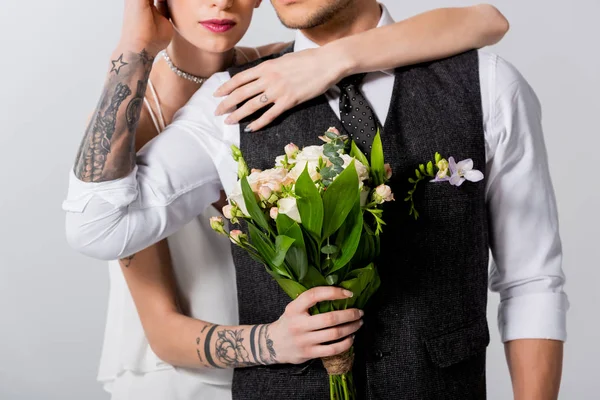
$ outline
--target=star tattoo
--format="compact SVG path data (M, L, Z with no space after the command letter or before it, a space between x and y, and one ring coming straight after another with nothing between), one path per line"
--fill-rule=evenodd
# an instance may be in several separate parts
M120 71L120 70L123 66L128 65L128 63L123 61L123 54L121 54L119 58L117 60L113 60L112 63L113 66L110 72L114 72L118 75Z

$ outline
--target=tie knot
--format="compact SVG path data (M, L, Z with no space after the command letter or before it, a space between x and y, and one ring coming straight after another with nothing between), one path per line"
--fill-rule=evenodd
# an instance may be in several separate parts
M360 73L343 78L337 85L340 89L341 90L343 91L350 87L355 87L361 83L365 77L367 73Z

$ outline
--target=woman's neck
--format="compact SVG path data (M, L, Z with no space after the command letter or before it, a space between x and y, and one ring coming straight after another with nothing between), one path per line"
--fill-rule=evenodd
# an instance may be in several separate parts
M224 53L213 53L198 49L180 36L176 34L167 49L168 54L175 66L184 71L199 77L207 78L215 73L223 71L233 64L234 50ZM199 88L199 84L183 78L179 76L170 69L164 59L159 58L153 68L150 78L155 86L159 96L161 105L168 123L170 121L171 114L184 105Z
M167 53L176 67L195 76L207 78L217 72L223 71L233 64L234 60L234 50L232 49L224 53L214 52L209 52L198 48L186 40L180 35L176 33L167 49Z

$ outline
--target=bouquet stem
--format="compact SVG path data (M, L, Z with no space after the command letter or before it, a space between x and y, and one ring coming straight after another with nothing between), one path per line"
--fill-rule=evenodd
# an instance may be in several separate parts
M330 400L356 400L356 395L352 372L352 366L354 358L354 349L350 348L347 352L331 357L327 357L322 359L324 365L329 374L330 394Z

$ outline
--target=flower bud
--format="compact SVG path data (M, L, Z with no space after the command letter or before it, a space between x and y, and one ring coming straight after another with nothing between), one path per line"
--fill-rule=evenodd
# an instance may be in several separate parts
M226 219L231 219L233 218L233 214L232 209L233 211L233 206L231 205L227 205L223 207L222 212Z
M436 165L439 170L437 174L437 178L440 179L445 178L448 176L449 166L449 162L445 159L441 159Z
M231 145L232 155L234 159L236 162L242 157L242 153L240 149L236 146L235 145Z
M287 158L293 159L295 158L299 151L299 150L298 146L293 143L289 143L291 144L286 145L284 149L285 150L285 154L289 157Z
M262 172L262 170L253 168L252 170L251 168L251 174L258 173Z
M210 218L210 225L213 230L220 234L222 234L226 235L224 228L224 222L222 218L223 217L216 216Z
M393 201L395 200L391 189L389 186L383 184L378 186L373 194L373 199L376 203L381 204L385 202Z
M392 176L392 169L389 163L384 165L386 180L389 180Z
M247 237L242 231L238 230L232 230L230 233L230 239L233 243L238 245L242 245L243 242Z
M278 216L279 212L278 208L276 207L272 207L270 210L270 217L274 220L276 220Z
M272 191L270 187L266 185L264 185L259 188L258 192L260 199L264 201L268 201L270 198L272 194Z

